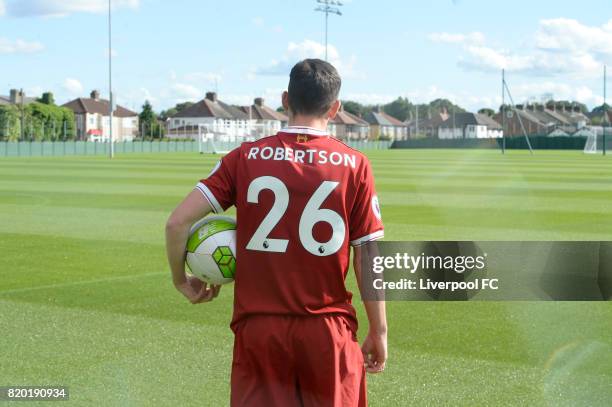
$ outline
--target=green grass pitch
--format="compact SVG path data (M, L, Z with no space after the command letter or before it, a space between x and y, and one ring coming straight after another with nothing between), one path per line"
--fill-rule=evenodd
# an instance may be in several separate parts
M232 286L225 287L214 303L190 306L171 285L164 252L163 229L168 214L199 178L206 176L219 157L186 154L124 155L112 161L101 157L0 159L0 385L69 385L72 405L113 406L167 405L188 406L219 406L228 404L232 336L228 326L231 314ZM384 375L368 377L371 406L489 406L493 405L540 406L605 406L612 400L612 307L611 303L547 302L389 303L389 365ZM573 152L537 152L534 156L514 151L502 157L497 151L398 150L369 153L374 168L388 240L610 240L612 234L612 159ZM364 313L358 300L358 311L365 329Z

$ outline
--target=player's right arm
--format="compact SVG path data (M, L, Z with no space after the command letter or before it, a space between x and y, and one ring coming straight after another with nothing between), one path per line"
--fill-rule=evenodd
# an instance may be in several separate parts
M241 148L237 148L221 159L206 179L201 180L196 187L172 213L166 224L166 243L168 260L172 271L172 276L175 287L192 303L197 303L210 301L218 295L221 286L209 286L196 278L185 275L185 267L186 245L190 229L193 224L213 211L218 213L235 204L235 171Z
M194 190L186 197L172 213L167 221L165 230L166 240L166 246L168 261L171 269L174 286L193 304L210 301L218 295L221 286L208 286L197 278L187 275L185 271L185 249L190 229L194 223L211 212L212 208L210 204L199 191Z

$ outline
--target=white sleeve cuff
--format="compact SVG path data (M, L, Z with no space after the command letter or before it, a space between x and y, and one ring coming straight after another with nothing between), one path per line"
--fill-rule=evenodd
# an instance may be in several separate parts
M373 233L354 240L350 241L351 246L358 246L370 241L372 241L380 239L384 237L384 230L380 230Z
M195 190L196 189L200 191L211 206L214 212L217 213L222 213L224 212L223 208L222 208L212 192L206 185L201 182L199 182L196 186Z

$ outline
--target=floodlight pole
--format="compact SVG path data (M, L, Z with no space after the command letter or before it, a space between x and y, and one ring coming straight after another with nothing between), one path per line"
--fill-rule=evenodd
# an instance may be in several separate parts
M418 139L419 125L419 109L418 104L414 106L417 108L415 109L416 113L415 126L415 135Z
M112 77L112 19L111 4L111 0L109 0L108 3L108 63L109 85L109 130L110 128L109 137L109 157L111 160L114 156L113 131L113 106Z
M325 60L328 61L328 28L329 14L335 14L342 17L342 14L337 6L343 6L342 2L335 0L316 0L321 5L314 9L316 11L325 13Z
M325 12L325 59L327 62L328 58L328 28L329 12Z
M506 145L504 144L506 143L505 136L505 87L504 89L505 83L505 69L502 69L502 104L501 108L502 124L502 154L505 154Z
M607 96L606 92L607 90L607 67L608 66L604 65L603 94L604 101L603 104L603 139L602 154L606 156L606 129L608 122L607 106L606 102Z

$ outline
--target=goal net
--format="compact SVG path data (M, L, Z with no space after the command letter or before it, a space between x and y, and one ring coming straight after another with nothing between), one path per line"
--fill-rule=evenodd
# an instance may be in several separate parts
M243 127L234 128L224 131L220 131L216 128L206 124L200 124L198 127L197 141L198 139L198 149L200 153L225 154L237 147L242 143L246 141L254 141L261 138L276 134L280 129L267 124L250 124Z
M612 152L612 128L608 127L598 128L592 128L587 131L582 130L574 134L575 135L586 136L586 141L584 149L584 153L589 154L599 154L603 153L604 147L604 141L605 143L605 150L611 152ZM605 131L605 137L603 136Z
M594 132L590 132L586 133L587 138L584 149L584 154L594 154L602 152L602 140L597 140L603 137L598 135Z

